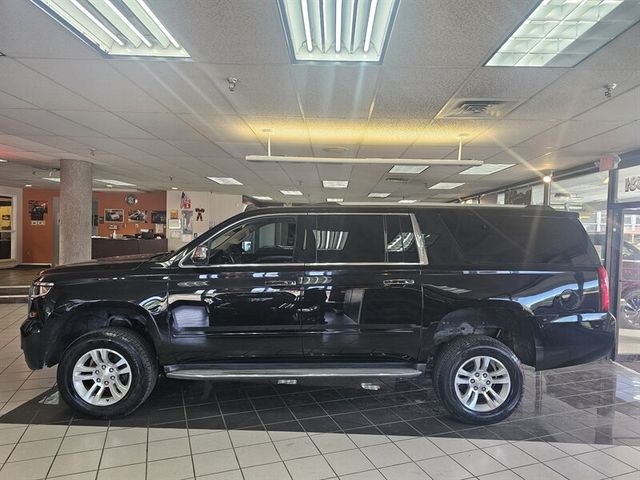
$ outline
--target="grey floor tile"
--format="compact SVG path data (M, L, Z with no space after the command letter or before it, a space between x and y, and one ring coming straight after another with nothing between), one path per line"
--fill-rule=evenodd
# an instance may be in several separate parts
M276 449L272 443L265 443L263 444L253 445L235 448L235 453L241 468L243 468L265 464L276 462L280 460L280 458Z
M594 469L573 457L567 457L545 462L545 464L570 480L599 480L605 478L605 475L595 470Z
M640 470L640 452L632 447L628 446L617 446L606 450L605 453L635 468L636 469Z
M147 459L147 443L139 444L104 449L100 464L100 469L104 469L138 463L145 462Z
M225 431L218 431L214 432L190 437L191 450L193 454L201 453L232 448L231 439L230 441L229 434Z
M52 477L70 474L97 469L101 458L101 450L95 450L93 451L83 452L56 456L49 473Z
M430 477L416 464L412 462L381 468L380 471L387 480L430 480Z
M411 459L406 455L393 443L387 443L385 444L375 445L362 448L361 450L365 455L373 464L376 468L380 468L403 463L411 461Z
M180 480L193 478L194 474L194 470L192 460L190 456L189 456L175 458L151 462L147 463L147 478L150 480Z
M353 474L343 475L339 476L340 480L386 480L384 476L377 470L372 470Z
M450 457L437 457L435 458L415 462L434 480L460 480L471 477L473 475Z
M542 463L535 464L517 468L513 470L514 472L525 480L566 480L564 476Z
M126 428L114 430L112 429L108 430L105 447L116 447L141 443L146 443L148 433L146 428Z
M292 459L316 455L320 453L311 438L304 436L306 437L300 437L274 442L276 449L282 460L286 461Z
M592 452L589 452L575 456L574 458L583 463L604 474L609 477L612 477L632 472L634 468L626 464L602 451L596 451Z
M452 460L453 459L475 476L484 475L501 471L506 470L506 467L486 453L481 450L476 450L451 455Z
M512 444L504 444L486 448L483 451L495 459L508 468L514 468L537 463L537 460Z
M197 477L197 480L243 480L244 478L240 470L234 470L226 472Z
M96 433L75 435L71 436L65 436L60 447L59 454L77 453L78 452L102 449L105 443L106 431Z
M230 470L238 469L239 467L236 457L232 449L225 450L222 450L193 455L193 461L196 476L200 476L227 471Z
M129 465L105 469L101 469L98 473L97 480L112 480L116 479L137 480L145 480L146 476L146 466L145 462L140 464Z
M285 461L286 467L293 480L320 480L335 477L335 473L322 455L316 455L314 456Z
M533 457L537 460L542 462L567 456L567 453L561 450L550 443L539 441L519 441L513 443L516 447Z
M15 462L5 463L0 472L0 480L33 480L40 479L45 477L55 457L47 457L38 459Z
M243 473L245 480L290 480L291 478L285 466L282 462L256 466L244 469L243 468Z
M452 454L464 452L466 451L477 450L476 446L467 440L462 438L444 437L430 437L430 440L439 448L448 454Z
M158 460L175 457L179 457L191 454L189 440L186 436L182 438L176 438L152 442L147 445L148 461Z
M479 475L478 480L521 480L523 479L512 471L508 470L504 471L480 476Z
M345 475L374 469L373 464L365 457L363 453L358 450L347 450L349 451L338 452L327 454L324 456L337 475L341 476Z
M321 433L310 437L320 452L324 454L352 449L357 447L346 434L338 433Z
M62 438L55 438L53 439L39 440L31 442L22 442L16 445L8 460L11 462L51 456L55 456L62 441Z
M395 442L396 446L400 448L409 458L414 461L427 459L445 455L447 455L430 440L424 437L417 437L409 439Z

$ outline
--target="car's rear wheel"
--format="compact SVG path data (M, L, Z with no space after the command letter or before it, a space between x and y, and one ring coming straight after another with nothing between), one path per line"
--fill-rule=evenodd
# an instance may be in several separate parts
M523 376L519 361L515 354L503 343L491 337L483 336L465 336L453 340L443 348L437 359L433 374L434 387L440 400L451 414L462 422L476 424L488 424L500 421L509 416L517 407L523 395Z
M63 398L71 407L84 414L102 418L113 418L130 414L144 402L154 388L157 378L157 366L152 350L142 336L129 329L116 327L109 327L86 334L74 342L64 353L57 372L58 380L58 387Z

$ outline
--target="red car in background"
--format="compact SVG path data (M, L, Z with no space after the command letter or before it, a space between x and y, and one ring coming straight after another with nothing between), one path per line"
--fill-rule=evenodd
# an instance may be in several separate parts
M632 243L624 240L621 252L622 257L621 274L619 283L620 301L619 311L617 317L621 328L640 329L640 249ZM604 249L605 243L605 238L604 234L589 234L597 250Z

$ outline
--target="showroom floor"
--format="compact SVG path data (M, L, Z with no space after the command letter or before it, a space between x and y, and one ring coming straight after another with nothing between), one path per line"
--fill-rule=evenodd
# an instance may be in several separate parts
M606 362L538 374L526 371L527 390L521 408L505 423L475 429L448 419L435 399L428 380L387 382L377 391L363 390L352 382L317 385L287 385L162 381L145 405L131 417L109 423L77 417L57 398L54 369L30 372L21 357L18 328L25 314L25 305L0 305L0 480L54 478L75 480L113 478L166 480L171 479L320 479L329 478L378 480L447 479L477 478L501 480L514 479L640 479L640 374L624 366Z

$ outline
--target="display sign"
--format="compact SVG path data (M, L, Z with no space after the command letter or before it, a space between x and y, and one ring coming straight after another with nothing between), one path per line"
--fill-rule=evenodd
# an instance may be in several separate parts
M630 167L631 168L622 169L618 171L617 202L627 202L640 201L640 166Z

